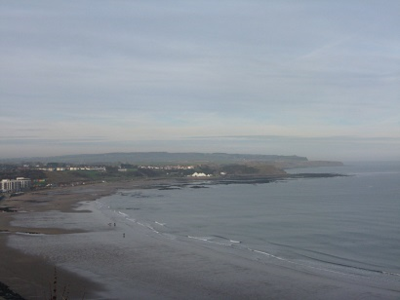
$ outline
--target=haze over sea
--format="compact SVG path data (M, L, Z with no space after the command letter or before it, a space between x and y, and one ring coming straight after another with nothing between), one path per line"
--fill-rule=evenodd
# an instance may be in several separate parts
M199 181L189 185L164 186L149 189L121 191L114 195L100 199L88 205L104 220L116 223L118 228L123 228L126 243L131 243L131 250L138 246L136 240L128 241L131 232L143 230L157 239L180 242L196 247L217 249L227 256L276 265L291 269L302 269L306 273L315 272L321 276L334 276L345 281L367 281L366 286L373 285L400 296L400 230L400 162L392 163L349 163L342 167L306 169L297 169L290 172L331 172L351 175L331 178L313 178L282 180L265 184L242 184L216 185L211 182ZM121 285L124 278L129 276L129 268L137 268L124 263L131 260L120 253L110 261L103 260L101 267L61 257L68 251L59 244L84 242L70 235L51 243L51 237L37 237L29 242L40 241L30 251L47 255L67 267L81 273L100 272L98 268L104 268L104 274L110 274L112 268L119 264L117 279L112 284ZM11 237L11 245L24 248L23 237ZM102 256L100 248L89 250L92 256ZM121 290L135 289L126 283ZM46 247L38 246L46 238ZM375 299L371 294L365 299ZM162 255L162 248L155 249Z

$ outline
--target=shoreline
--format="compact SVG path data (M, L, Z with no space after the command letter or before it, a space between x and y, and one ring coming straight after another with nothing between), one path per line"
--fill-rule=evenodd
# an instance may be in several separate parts
M0 280L27 299L44 299L43 293L47 291L53 277L55 263L59 266L57 270L60 286L68 284L74 288L69 299L81 299L84 292L86 299L128 299L131 294L140 299L232 299L257 298L284 299L312 298L317 299L339 299L345 296L354 297L369 293L379 296L386 295L388 299L394 299L395 293L377 286L369 286L372 282L365 281L361 278L356 279L344 278L333 273L319 273L314 270L292 265L281 265L276 261L268 259L262 262L242 257L229 248L212 247L195 241L189 241L165 239L139 225L129 232L117 219L118 227L108 226L106 222L111 222L110 214L106 219L99 211L93 210L93 201L121 190L150 188L159 189L191 185L218 184L218 181L200 180L167 180L163 179L112 183L53 189L9 199L9 204L19 209L19 213L1 213L8 218L1 218L0 229L8 229L8 233L0 234L0 249L4 256L13 259L2 261L0 267L7 270L7 274L0 274ZM68 229L19 227L9 224L15 214L26 214L39 212L38 216L51 216L54 210L54 217L62 216L57 212L72 213L71 221L86 220L93 223L89 227L82 226L79 231L74 225ZM38 247L36 253L46 253L43 247L53 247L59 243L67 246L63 251L50 258L25 253L17 249L27 249L30 244L29 239ZM25 231L45 234L41 236L28 238L16 234ZM85 270L85 265L94 265L96 270ZM12 236L13 243L7 245L8 236ZM126 237L122 238L122 232L128 232ZM121 279L121 272L128 275ZM84 213L92 212L86 218Z
M15 215L52 211L68 213L81 213L86 211L75 210L85 201L94 201L103 197L115 194L118 190L131 189L145 189L178 184L195 182L201 180L197 178L156 178L151 179L98 183L89 184L77 186L61 187L29 192L15 197L0 199L0 206L6 209L0 210L0 256L8 258L0 261L0 280L4 293L9 290L27 300L32 299L43 299L45 295L49 295L50 287L54 278L55 266L44 257L37 256L12 248L7 245L8 236L13 234L52 235L58 235L87 232L85 230L54 228L23 227L11 225ZM68 286L70 294L78 299L82 298L83 293L88 297L96 297L97 292L102 291L102 287L98 284L73 272L57 268L58 288Z
M20 295L25 299L43 299L45 294L49 295L50 287L54 277L55 266L45 258L29 254L12 248L7 245L8 236L14 234L43 234L54 235L84 232L84 230L68 230L60 228L37 228L13 226L11 223L15 215L36 212L55 211L73 213L81 213L75 209L80 206L79 203L86 201L93 201L102 197L114 194L118 189L135 188L146 183L146 181L106 183L71 187L63 187L26 193L19 196L1 200L0 204L15 211L7 212L1 210L0 227L0 256L8 258L0 260L0 282L7 286L12 291ZM67 286L71 295L82 298L83 293L88 297L95 296L96 292L102 290L101 286L76 274L57 267L57 275L59 288Z
M211 184L256 183L264 183L285 178L275 176L261 177L248 177L222 178L163 178L105 183L99 183L67 187L60 187L30 192L14 197L2 199L0 205L7 208L0 212L1 216L0 221L0 255L8 259L0 261L0 269L4 270L0 275L0 281L12 291L19 294L25 299L42 299L44 294L49 292L49 285L54 276L55 266L45 258L29 254L12 248L7 245L8 236L15 234L43 234L54 235L84 232L84 230L76 230L57 228L44 228L22 227L10 225L15 215L37 212L55 211L73 213L82 213L76 209L83 201L93 201L114 194L119 190L130 189L143 189L154 188L167 189L179 185L187 185L206 181ZM95 283L74 273L61 269L57 269L59 284L78 287L69 292L78 296L84 292L90 296L95 295L102 288ZM203 187L202 183L199 187Z

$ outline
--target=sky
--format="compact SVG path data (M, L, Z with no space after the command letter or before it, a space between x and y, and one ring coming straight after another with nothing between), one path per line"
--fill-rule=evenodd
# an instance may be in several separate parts
M292 0L185 0L180 1L156 0L14 1L0 0L0 158L7 158L92 153L156 151L183 152L216 152L305 156L312 160L400 160L400 1L396 0Z

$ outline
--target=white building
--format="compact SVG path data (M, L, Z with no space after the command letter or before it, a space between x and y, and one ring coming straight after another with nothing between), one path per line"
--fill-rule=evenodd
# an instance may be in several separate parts
M196 177L210 177L213 175L209 174L201 173L196 172L191 175L189 176Z
M18 177L15 179L5 179L1 180L1 190L4 192L13 192L25 190L30 188L31 186L31 179L22 177Z

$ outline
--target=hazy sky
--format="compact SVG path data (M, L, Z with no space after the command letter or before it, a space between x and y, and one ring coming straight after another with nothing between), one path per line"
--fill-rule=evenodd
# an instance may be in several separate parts
M188 151L298 155L314 159L360 160L365 159L400 159L400 0L292 0L192 0L176 1L158 0L106 1L100 0L70 1L14 1L0 0L0 158L67 154L148 151L184 152Z

